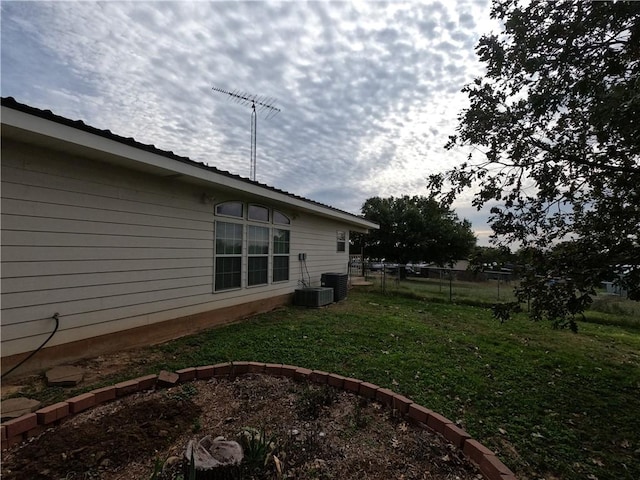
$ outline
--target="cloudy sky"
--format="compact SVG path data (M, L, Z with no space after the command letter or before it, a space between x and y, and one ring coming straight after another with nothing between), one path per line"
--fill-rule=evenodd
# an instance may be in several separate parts
M391 2L297 2L290 1L214 2L19 2L1 1L1 95L126 136L248 178L250 173L250 107L233 102L229 96L213 91L212 87L253 94L282 110L276 116L258 115L257 181L357 214L366 199L373 196L426 195L427 176L464 160L468 150L447 151L442 147L455 129L457 115L467 102L460 88L484 72L473 51L480 35L499 31L499 25L489 20L490 0L458 0ZM487 243L486 215L474 211L464 199L455 206L460 216L470 219L482 245Z

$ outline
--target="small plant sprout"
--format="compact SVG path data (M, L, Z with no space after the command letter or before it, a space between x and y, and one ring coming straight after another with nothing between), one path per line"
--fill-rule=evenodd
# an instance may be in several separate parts
M244 453L244 460L249 468L252 470L265 468L272 460L277 468L281 469L280 460L277 461L273 460L277 447L276 436L267 437L266 433L264 429L259 430L252 427L244 427L239 434L239 442L243 449Z

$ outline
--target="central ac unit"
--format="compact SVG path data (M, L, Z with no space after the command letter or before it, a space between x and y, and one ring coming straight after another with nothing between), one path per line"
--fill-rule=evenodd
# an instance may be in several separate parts
M347 297L348 283L348 274L344 273L323 273L321 276L321 285L324 287L329 287L333 288L334 294L334 301L337 302L346 298Z
M295 305L311 307L321 307L332 303L334 298L333 288L321 287L308 287L310 288L295 289L294 302Z

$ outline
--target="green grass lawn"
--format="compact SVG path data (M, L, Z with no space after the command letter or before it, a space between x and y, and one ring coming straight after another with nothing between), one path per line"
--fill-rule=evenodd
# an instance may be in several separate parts
M286 363L334 372L372 382L399 392L463 425L470 434L494 450L519 475L534 478L640 478L640 329L582 323L579 334L554 330L547 324L530 322L524 315L502 325L494 320L488 310L483 308L422 301L372 290L352 290L346 302L319 310L291 307L256 317L246 322L187 338L158 347L167 360L153 367L171 369L220 361L245 360Z
M582 322L579 334L552 329L548 324L531 322L524 315L502 324L493 319L488 308L419 299L415 291L405 296L401 292L382 294L377 287L350 290L348 300L322 309L287 307L239 323L150 348L150 359L160 354L161 361L132 367L131 376L225 361L244 360L292 364L362 379L399 392L461 424L472 436L492 449L520 478L613 479L640 479L640 329L634 325L616 326Z
M491 280L480 282L449 280L445 275L442 279L414 277L398 282L393 277L388 275L385 279L380 274L370 275L369 280L374 283L374 288L381 292L410 296L428 301L454 303L476 306L490 306L496 303L512 302L516 300L513 289L518 285L518 281ZM605 290L601 289L592 296L592 304L586 312L584 322L636 327L640 328L640 302L632 301L621 296L607 294ZM523 303L522 308L527 311L527 305Z

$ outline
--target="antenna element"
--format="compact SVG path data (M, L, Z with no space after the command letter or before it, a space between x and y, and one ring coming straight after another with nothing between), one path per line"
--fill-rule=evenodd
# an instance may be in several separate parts
M212 90L227 95L238 104L252 107L251 120L251 148L250 171L250 179L256 181L256 148L257 126L257 113L263 113L266 119L272 118L280 112L281 110L275 106L275 99L270 97L263 97L236 90L230 91L215 87L212 87ZM256 112L256 106L258 106L258 112Z

